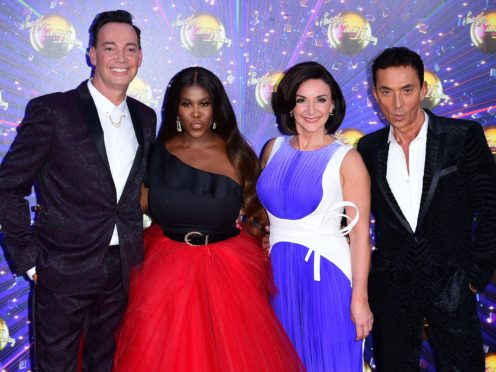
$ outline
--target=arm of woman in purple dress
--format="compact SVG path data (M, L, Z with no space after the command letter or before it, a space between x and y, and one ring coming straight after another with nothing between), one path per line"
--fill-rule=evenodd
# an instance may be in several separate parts
M354 323L356 328L357 340L364 339L368 335L372 328L373 317L369 306L368 299L367 283L369 271L371 254L369 228L370 210L370 178L361 157L358 152L354 150L350 150L346 155L342 163L340 171L344 200L353 202L357 206L360 217L358 222L349 234L351 254L352 280L351 318ZM346 207L346 214L353 219L356 213L354 208Z
M267 164L272 151L276 138L273 138L267 142L264 146L262 152L262 154L260 159L262 170Z

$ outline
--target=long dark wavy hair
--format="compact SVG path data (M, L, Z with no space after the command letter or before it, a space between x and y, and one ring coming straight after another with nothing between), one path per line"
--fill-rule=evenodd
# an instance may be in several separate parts
M212 105L214 120L216 124L215 133L225 141L227 156L235 169L243 187L243 201L242 206L245 217L243 221L248 232L260 237L264 232L263 228L267 221L267 217L256 193L256 183L261 170L258 159L253 150L240 133L233 108L222 84L218 77L210 71L201 67L189 67L177 73L172 79L167 89L162 109L162 123L157 137L165 143L178 135L176 124L181 93L184 88L194 86L199 86L208 92Z

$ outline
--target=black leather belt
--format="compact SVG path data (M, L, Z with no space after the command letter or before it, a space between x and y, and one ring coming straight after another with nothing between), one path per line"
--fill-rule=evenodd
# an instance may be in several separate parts
M163 230L165 236L166 236L172 240L180 242L185 243L192 246L205 245L222 241L232 237L236 236L241 232L237 228L229 231L221 233L205 233L194 231L186 233L181 233L165 230Z

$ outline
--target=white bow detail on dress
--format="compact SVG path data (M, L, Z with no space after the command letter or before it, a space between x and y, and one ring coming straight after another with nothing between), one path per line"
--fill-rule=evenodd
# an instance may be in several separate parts
M306 230L314 231L315 233L340 237L346 236L359 221L359 211L357 207L353 202L347 201L343 201L334 204L322 214L315 214L312 223L321 215L320 222L318 225L308 223L302 223L301 226ZM321 251L325 249L332 249L332 247L325 247L313 248L309 247L304 261L308 262L311 256L312 252L314 252L314 281L320 281L320 269ZM343 217L347 219L348 223L346 226L336 231L333 231L336 221L341 221ZM355 209L356 213L353 219L347 215L343 211L345 207L350 207Z

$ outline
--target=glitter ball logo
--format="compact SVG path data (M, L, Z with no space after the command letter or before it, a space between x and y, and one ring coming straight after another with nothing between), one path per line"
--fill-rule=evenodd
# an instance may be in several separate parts
M431 109L438 105L441 100L448 101L449 97L443 93L443 87L440 79L436 73L425 69L424 74L424 79L427 84L427 92L422 103L422 107L426 108Z
M485 358L485 372L496 372L496 354L494 353L488 353Z
M470 25L470 34L473 44L484 53L496 53L496 11L490 10L491 11L481 12L475 16L471 11L467 12L467 16L463 19L462 24L463 26Z
M127 92L128 95L149 106L155 105L157 102L153 99L153 95L152 90L149 84L140 77L136 76L132 81L129 86Z
M223 45L231 46L232 41L226 37L225 29L223 23L217 18L210 14L203 13L199 14L193 15L183 20L180 14L172 25L175 27L181 27L181 42L185 49L194 55L200 57L208 57L213 55L221 49Z
M337 139L348 145L354 147L355 149L360 138L364 136L363 132L359 130L351 128L348 128L343 130L338 131L335 135Z
M490 147L493 154L496 154L496 126L488 126L484 128L485 135L489 146ZM496 362L496 355L495 357L495 362ZM496 363L495 363L495 367L496 367Z
M2 90L0 90L0 108L6 111L7 110L9 106L9 102L5 101L2 96Z
M9 333L9 329L5 321L1 318L0 319L0 350L2 350L9 344L10 344L12 348L15 344L15 339L11 338Z
M256 71L249 72L249 77L247 85L251 86L255 85L255 95L257 103L264 111L268 112L272 112L272 108L271 103L272 93L276 91L279 82L283 76L283 71L274 71L268 72L262 76L258 77Z
M31 22L29 16L26 19L21 28L30 30L30 42L33 48L44 57L55 59L61 58L67 55L73 48L76 45L80 47L82 45L81 41L77 40L74 26L67 20L61 16L57 15L47 15L39 18L35 21Z
M367 19L357 12L344 12L332 17L327 13L325 13L323 18L317 23L322 27L328 25L328 29L327 34L330 45L340 53L348 55L355 55L359 53L367 47L371 41L375 47L378 41L377 37L373 36L370 24Z

